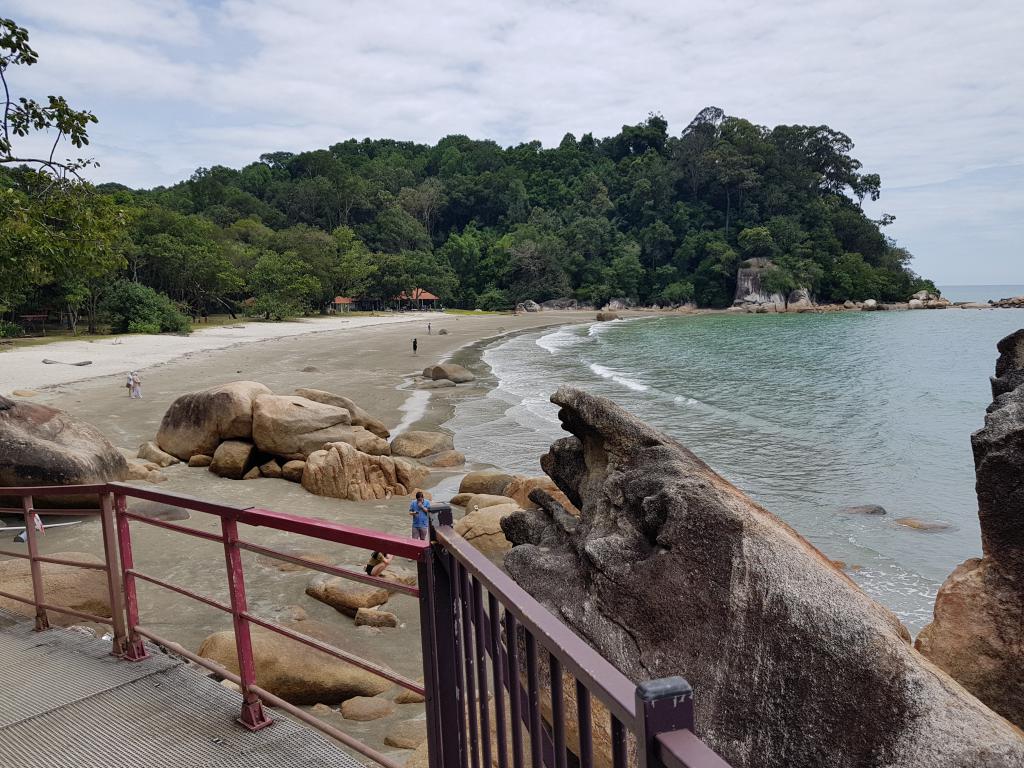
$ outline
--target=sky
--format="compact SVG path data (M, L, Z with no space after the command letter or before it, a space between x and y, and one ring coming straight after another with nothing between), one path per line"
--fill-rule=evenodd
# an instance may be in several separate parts
M101 164L90 177L140 187L174 184L204 165L244 166L266 151L320 149L347 138L384 137L433 143L449 133L492 139L506 146L536 139L554 147L567 132L608 136L654 112L664 115L676 136L702 107L713 105L762 125L824 123L851 136L865 171L882 175L882 198L866 208L870 216L895 215L887 232L915 255L914 269L941 284L1024 284L1024 7L1016 0L861 0L855 3L826 0L563 0L559 2L472 0L46 0L5 0L3 13L27 28L41 61L12 75L14 95L59 95L99 116L87 153Z

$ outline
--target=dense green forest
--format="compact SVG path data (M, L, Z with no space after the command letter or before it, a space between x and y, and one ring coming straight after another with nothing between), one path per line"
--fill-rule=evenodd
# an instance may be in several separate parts
M619 297L641 304L727 306L733 298L737 268L748 257L770 257L775 265L764 278L773 291L808 287L821 301L906 300L915 290L934 287L909 270L910 254L882 232L892 218L868 219L860 203L880 197L880 176L862 172L849 137L826 126L761 126L709 106L676 134L657 113L607 139L567 134L556 148L533 142L508 147L455 134L430 145L384 139L349 139L309 153L271 152L239 170L219 166L198 169L189 179L171 186L138 191L111 183L92 186L76 178L85 161L68 169L14 156L6 123L0 151L0 307L11 313L49 307L121 330L179 330L185 313L226 312L275 317L320 312L334 295L387 298L419 286L437 294L447 306L501 310L521 301L570 297L598 306ZM81 147L88 141L85 129L95 118L52 99L42 123L28 115L18 136L43 126ZM0 44L2 70L33 61L13 22L6 22Z

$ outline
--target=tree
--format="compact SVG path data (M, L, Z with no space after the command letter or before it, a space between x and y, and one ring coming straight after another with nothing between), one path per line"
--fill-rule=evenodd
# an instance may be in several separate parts
M318 280L307 272L307 268L293 252L279 253L269 252L262 256L254 267L248 281L252 296L247 306L247 312L252 315L279 320L305 313L316 304L322 291L322 287Z

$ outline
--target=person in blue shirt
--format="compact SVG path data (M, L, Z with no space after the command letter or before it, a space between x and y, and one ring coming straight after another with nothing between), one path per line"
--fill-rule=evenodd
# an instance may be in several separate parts
M428 540L429 536L429 519L428 514L430 507L430 502L425 499L422 491L417 491L414 501L410 503L409 513L412 517L412 537L423 540Z

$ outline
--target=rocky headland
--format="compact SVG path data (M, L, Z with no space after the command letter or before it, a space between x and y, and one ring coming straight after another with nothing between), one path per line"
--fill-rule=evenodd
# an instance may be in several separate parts
M683 446L608 401L565 386L552 397L569 437L556 441L541 462L544 470L579 513L578 518L550 496L534 492L542 511L511 514L501 525L512 546L504 561L508 573L634 681L684 674L695 687L698 733L736 768L786 766L970 766L1007 768L1024 764L1024 739L1019 731L913 649L909 633L892 613L866 596L850 579L793 530L726 481Z

